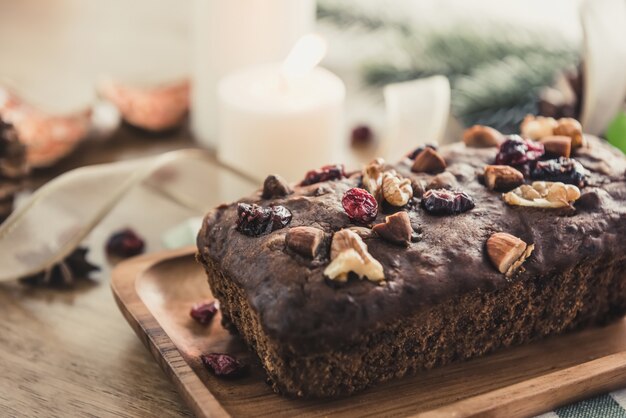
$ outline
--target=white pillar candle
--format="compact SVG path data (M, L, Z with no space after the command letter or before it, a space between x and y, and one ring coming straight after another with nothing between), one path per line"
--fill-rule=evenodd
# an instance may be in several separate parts
M345 85L337 76L322 68L314 67L321 58L315 38L306 38L296 46L284 64L272 64L248 68L229 75L220 81L218 88L219 110L219 141L218 156L221 161L261 181L267 174L278 174L291 181L300 180L306 171L331 163L342 162L343 112L345 93Z
M315 0L195 0L193 28L194 47L193 58L191 129L197 141L206 146L212 148L216 147L217 111L216 84L221 77L237 69L256 64L275 62L285 57L293 45L299 38L313 29L315 18Z

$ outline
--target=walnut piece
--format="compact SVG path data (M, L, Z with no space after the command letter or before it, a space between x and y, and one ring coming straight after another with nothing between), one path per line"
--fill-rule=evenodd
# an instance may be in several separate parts
M463 140L466 146L477 148L486 148L499 146L504 140L504 136L496 129L482 125L474 125L463 132Z
M557 121L551 117L536 116L532 115L527 115L521 123L520 128L521 136L534 140L539 140L544 137L554 135L554 130L558 125Z
M336 232L333 236L331 246L331 262L324 271L324 275L334 280L341 282L347 281L348 277L348 273L352 272L356 274L361 278L365 277L371 281L379 282L385 279L382 265L368 253L366 244L362 241L361 237L351 230L345 229Z
M528 245L522 240L510 234L501 232L492 234L486 244L488 255L495 267L502 273L509 277L519 268L530 255L534 248L534 244Z
M554 208L571 207L573 202L580 198L581 193L577 186L555 182L535 181L530 185L523 185L507 193L503 194L503 199L508 205L544 208Z
M385 161L381 158L377 158L365 166L362 173L362 180L363 188L369 192L378 201L382 200L382 186L384 167Z
M405 206L413 196L413 190L410 179L403 179L398 176L394 170L393 170L383 173L382 184L382 196L387 202L393 206L400 207Z

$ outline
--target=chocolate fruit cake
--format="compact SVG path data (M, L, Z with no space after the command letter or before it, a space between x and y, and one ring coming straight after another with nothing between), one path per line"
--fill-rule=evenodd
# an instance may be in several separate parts
M521 127L521 135L504 136L494 129L478 125L467 130L462 142L437 149L433 146L419 147L395 165L375 159L361 171L346 174L339 164L308 172L300 183L292 187L276 176L268 176L262 190L239 202L221 205L206 216L198 236L198 260L205 267L212 292L220 302L224 324L239 335L258 356L276 392L299 397L334 397L353 393L374 384L547 336L615 319L626 313L626 160L620 152L598 138L584 135L576 120L527 117Z

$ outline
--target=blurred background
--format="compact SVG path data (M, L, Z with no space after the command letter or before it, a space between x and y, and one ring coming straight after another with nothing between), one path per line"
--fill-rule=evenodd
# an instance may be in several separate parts
M474 124L488 124L506 133L516 132L526 113L579 118L588 132L605 136L618 147L626 149L626 120L623 103L626 92L625 51L622 39L626 19L623 1L519 0L514 1L406 0L388 2L345 0L234 0L197 0L185 2L170 0L101 1L89 0L0 0L0 115L16 127L21 141L28 146L28 159L41 183L54 175L83 164L159 153L169 149L200 146L213 151L221 162L253 178L262 178L271 166L293 181L304 168L336 159L355 164L378 154L397 159L399 150L421 143L457 141L465 128ZM320 92L298 92L300 102L308 101L309 109L287 114L283 108L266 113L268 97L243 97L241 92L218 94L220 80L240 70L283 60L300 37L314 30L324 38L327 51L321 64L345 86L327 87L329 77L322 76ZM297 145L311 156L281 167L282 154L291 156L294 136L302 137ZM297 106L272 96L271 105ZM252 89L239 82L238 87L248 93ZM306 139L307 131L321 140ZM247 76L256 83L260 75Z

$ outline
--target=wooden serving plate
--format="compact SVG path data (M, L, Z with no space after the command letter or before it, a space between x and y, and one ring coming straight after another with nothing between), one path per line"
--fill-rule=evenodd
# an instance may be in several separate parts
M233 416L409 416L436 417L495 416L511 417L535 415L592 395L626 386L626 319L610 325L555 337L528 345L505 350L477 359L424 372L415 376L386 383L351 397L334 400L303 400L291 399L275 394L265 382L265 376L259 363L238 338L221 328L219 316L206 328L189 318L189 309L194 303L212 298L203 270L194 259L195 248L190 247L180 250L151 254L129 260L119 265L112 274L112 289L121 311L198 417ZM237 380L227 380L216 378L204 369L198 358L202 352L228 352L251 363L251 375Z

